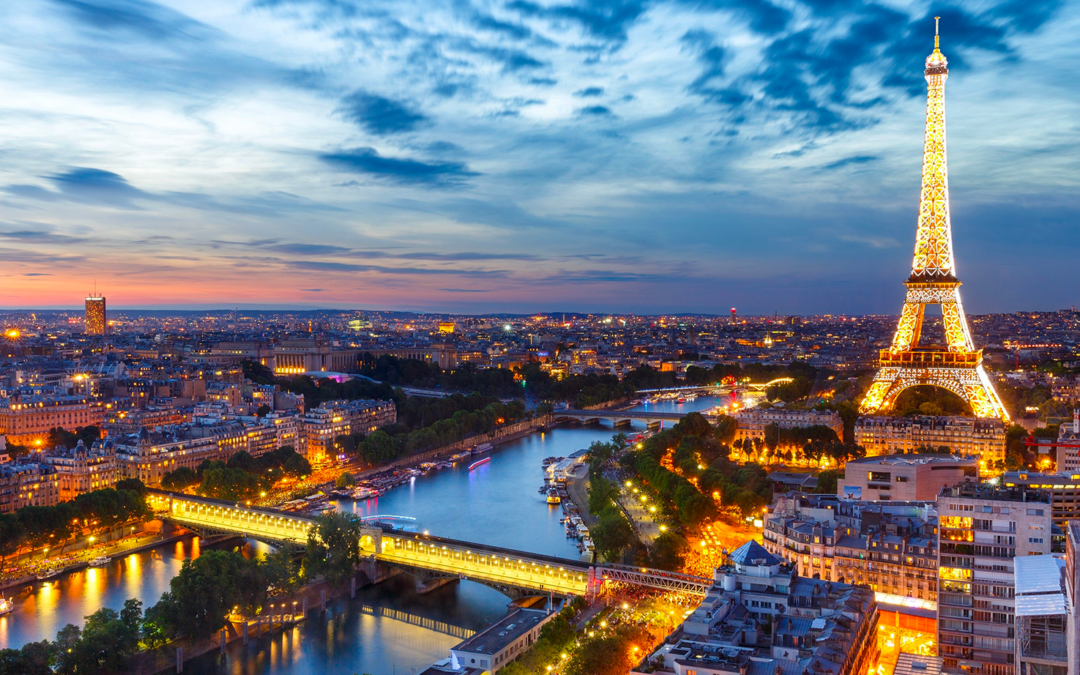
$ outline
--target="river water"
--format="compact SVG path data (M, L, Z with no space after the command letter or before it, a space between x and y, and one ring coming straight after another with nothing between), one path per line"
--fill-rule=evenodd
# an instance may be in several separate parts
M382 584L359 590L356 599L331 602L325 618L313 613L311 618L286 633L230 645L224 658L215 652L185 664L186 675L409 675L448 655L449 648L461 640L460 629L475 630L506 613L507 598L491 588L467 581L449 585L422 596L416 593L414 580L403 574ZM392 515L415 519L412 526L435 535L526 551L575 559L579 556L575 543L565 537L559 508L549 506L538 491L543 479L541 460L548 456L564 456L612 436L611 427L564 427L537 433L499 447L490 462L470 471L465 464L429 473L370 501L339 501L339 510L365 515ZM198 539L181 542L116 560L105 567L72 573L50 583L39 582L8 593L17 600L16 611L0 619L0 647L17 647L29 641L51 639L67 623L82 624L83 617L105 606L119 609L127 598L138 597L148 606L155 603L185 559L198 554ZM715 401L702 398L684 405L699 409L715 406ZM435 629L418 625L422 620L442 622Z

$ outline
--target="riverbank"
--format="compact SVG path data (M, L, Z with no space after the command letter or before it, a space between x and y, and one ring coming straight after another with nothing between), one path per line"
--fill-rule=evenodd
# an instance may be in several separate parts
M91 559L100 556L115 557L119 555L129 555L181 540L194 534L188 531L163 534L160 530L155 533L142 533L80 551L77 558L68 559L57 576L74 572L87 568ZM35 569L45 567L56 567L60 564L43 565L39 562L23 576L0 581L0 591L38 581Z
M172 642L159 648L138 653L133 658L129 675L162 675L183 671L177 668L178 662L186 663L239 641L244 643L290 630L303 621L319 620L326 605L332 601L352 594L351 587L333 588L323 581L315 581L288 598L277 600L272 604L288 609L288 611L272 611L245 621L229 621L224 628L225 638L222 643L221 632L193 644L186 639ZM357 589L361 585L357 579ZM178 648L182 650L178 658Z
M494 447L514 441L529 435L542 428L549 429L555 426L554 419L550 414L545 416L508 425L491 433L473 436L445 446L362 471L354 475L358 480L385 471L415 468L424 463L442 459L462 450L488 442Z

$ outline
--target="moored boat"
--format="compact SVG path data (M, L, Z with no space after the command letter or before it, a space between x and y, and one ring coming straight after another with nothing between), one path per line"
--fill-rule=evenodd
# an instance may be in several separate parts
M52 578L59 575L63 570L60 568L48 568L40 572L35 575L38 580L44 580Z
M92 567L98 567L103 566L107 564L111 561L111 557L104 555L98 556L90 560L88 564Z

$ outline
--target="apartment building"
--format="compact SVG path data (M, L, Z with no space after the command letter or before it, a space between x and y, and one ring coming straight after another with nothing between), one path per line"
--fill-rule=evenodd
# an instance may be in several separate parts
M105 409L102 405L80 396L38 396L16 396L0 401L0 434L6 435L9 443L40 447L50 430L57 427L72 431L82 427L92 425L99 426L103 423Z
M824 495L804 495L791 498L780 497L766 518L763 531L763 546L773 554L790 562L801 576L824 579L837 582L869 585L881 602L886 594L918 601L912 604L932 609L937 593L935 570L937 566L936 513L932 502L888 502L884 503L843 501Z
M924 454L902 454L898 455L880 455L852 460L846 463L844 477L838 481L837 493L841 498L863 500L933 501L944 487L967 481L977 482L979 478L979 463L975 458L946 455Z
M1024 471L1006 472L1001 478L1004 487L1035 491L1049 498L1053 521L1063 528L1069 520L1080 519L1080 470L1069 474L1062 473L1048 474Z
M867 416L858 418L855 427L855 442L866 449L868 456L908 453L924 447L935 448L947 447L952 454L979 458L981 471L985 474L994 469L994 462L1004 461L1006 446L1005 427L1001 420L954 416L917 416L911 417Z
M737 412L734 416L737 426L735 439L749 438L765 439L765 428L772 424L782 429L824 426L833 430L839 439L843 439L843 422L838 413L834 411L792 410L781 408L764 409L754 408Z
M74 448L58 447L40 455L40 462L55 468L58 483L60 501L67 501L83 493L114 486L118 480L119 472L115 447L112 439L104 439L95 442L88 449L81 439Z
M1014 559L1019 556L1051 553L1052 516L1050 502L1046 496L1030 490L997 487L981 483L963 483L943 490L937 503L939 517L938 644L945 672L973 675L1014 675L1016 670Z
M0 513L10 513L27 506L53 506L59 502L59 481L56 470L52 466L22 459L0 465Z
M397 419L396 406L392 401L372 400L337 400L325 402L306 413L302 419L304 435L307 440L307 458L314 463L319 462L335 455L333 444L337 437L355 433L370 434L378 429L395 423Z
M1016 675L1068 675L1068 612L1065 584L1066 559L1063 555L1050 554L1018 557L1014 561L1016 640Z
M878 612L873 593L866 588L802 577L789 565L752 540L731 553L725 565L715 570L714 583L699 606L685 619L681 630L631 670L631 675L756 675L795 674L864 675L878 659L877 636Z

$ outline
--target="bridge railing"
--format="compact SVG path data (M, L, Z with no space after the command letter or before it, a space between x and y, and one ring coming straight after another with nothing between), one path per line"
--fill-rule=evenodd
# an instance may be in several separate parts
M613 564L607 564L597 569L597 575L603 580L647 587L662 590L686 593L697 595L705 595L713 583L713 579L691 575L647 568L638 568Z
M583 595L588 592L590 575L587 568L570 561L530 555L521 552L504 550L505 556L489 550L452 546L436 541L419 540L394 534L383 534L376 558L384 561L441 571L473 579L525 587L545 591Z

